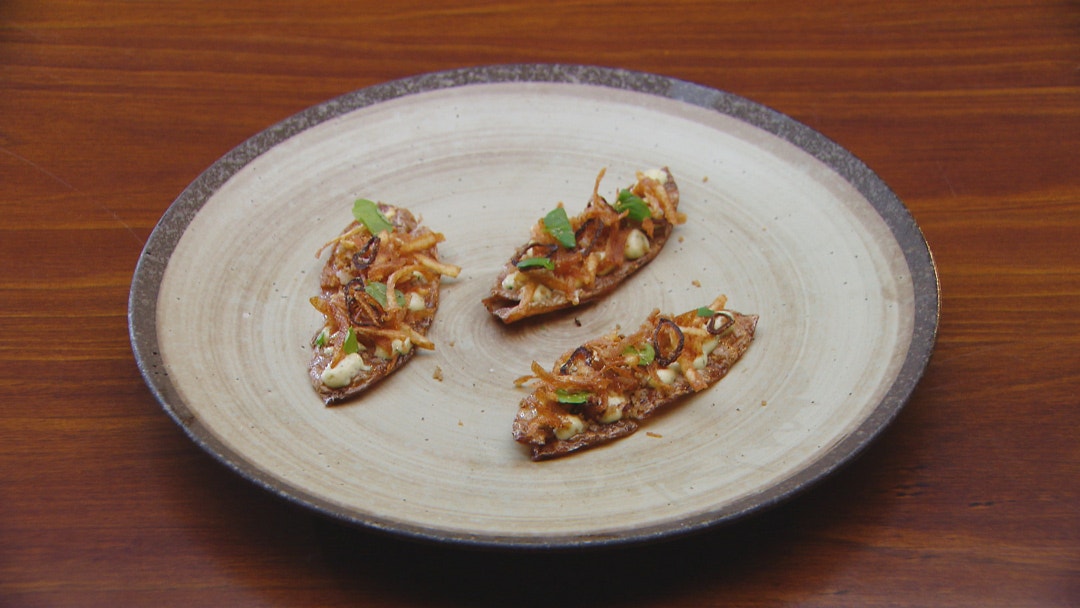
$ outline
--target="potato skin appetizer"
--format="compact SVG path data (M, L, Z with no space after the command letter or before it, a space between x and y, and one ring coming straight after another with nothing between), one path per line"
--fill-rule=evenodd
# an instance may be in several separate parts
M414 356L417 348L435 348L426 335L438 308L440 283L443 276L458 276L459 268L439 261L437 245L444 240L444 236L425 227L406 209L359 199L354 203L354 221L336 238L324 245L318 255L329 248L329 256L320 276L320 293L310 299L312 305L324 315L324 325L313 338L309 375L314 389L328 406L353 397L399 369Z
M585 343L561 356L549 371L533 361L532 374L518 379L518 385L530 384L534 391L522 400L513 427L514 439L529 447L532 460L543 460L562 456L627 436L638 430L644 421L660 410L671 407L684 397L708 388L721 380L748 349L754 337L758 320L757 315L745 315L725 308L726 299L722 295L709 305L677 315L664 315L655 309L636 332L626 335L616 331Z
M597 193L605 171L599 173L590 202L580 215L570 218L561 204L536 223L531 230L530 241L518 249L503 268L489 295L483 302L488 311L503 322L509 324L526 318L576 306L603 297L657 256L669 238L675 226L686 221L685 215L678 211L679 191L671 172L666 168L637 173L635 184L620 191L612 204Z

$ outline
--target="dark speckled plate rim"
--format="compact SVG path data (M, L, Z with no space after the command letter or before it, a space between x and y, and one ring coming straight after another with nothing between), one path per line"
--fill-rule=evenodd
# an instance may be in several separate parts
M364 88L308 108L255 135L223 156L188 186L168 208L147 241L134 272L129 298L128 321L133 354L146 384L161 406L196 444L237 474L287 501L339 521L402 538L486 549L556 550L635 545L678 538L735 521L785 502L839 470L864 450L891 423L910 398L928 364L935 344L939 320L940 288L934 260L924 237L905 205L871 169L844 148L813 129L781 113L737 95L674 78L643 72L594 66L555 64L514 64L463 68L414 76ZM189 224L210 197L248 163L285 140L326 121L356 110L405 96L441 89L491 83L564 83L633 91L684 102L727 115L759 128L793 144L826 165L857 189L873 206L890 229L904 255L914 287L913 338L898 377L865 421L825 454L795 474L742 499L697 516L615 534L537 537L455 533L419 527L354 511L272 477L220 442L189 410L166 373L158 347L156 324L157 298L167 263Z

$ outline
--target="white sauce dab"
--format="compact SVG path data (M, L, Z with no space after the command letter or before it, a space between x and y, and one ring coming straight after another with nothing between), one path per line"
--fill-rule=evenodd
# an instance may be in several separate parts
M585 423L580 417L572 415L567 415L563 420L563 424L554 431L557 439L564 441L571 438L585 430Z
M340 360L336 366L328 367L322 372L321 377L323 384L331 388L341 388L350 384L353 379L362 371L369 371L373 368L365 364L361 356L357 353L351 353Z
M627 259L632 260L640 258L649 252L650 244L647 236L641 231L635 228L628 234L624 250L624 255Z
M413 312L419 312L425 310L426 307L426 303L423 297L417 292L412 292L409 294L407 308Z
M658 182L661 184L665 184L667 181L667 174L664 170L660 169L651 169L643 172L645 176Z
M623 412L621 407L627 400L621 395L612 394L608 396L608 404L600 420L602 424L609 424L617 421L623 418Z
M501 285L504 290L513 291L520 287L523 279L524 278L519 271L513 271L505 277Z

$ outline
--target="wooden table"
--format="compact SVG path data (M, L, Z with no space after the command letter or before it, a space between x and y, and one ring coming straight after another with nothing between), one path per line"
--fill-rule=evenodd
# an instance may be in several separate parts
M0 4L0 604L7 606L284 606L529 605L770 606L1080 606L1080 5L1072 1L834 2L364 2L163 2L11 0ZM509 62L583 63L660 73L750 97L819 130L867 162L907 203L936 255L943 295L938 346L922 382L898 419L853 465L782 507L715 531L662 545L576 554L501 554L419 544L346 528L279 500L228 471L193 444L161 410L139 376L126 335L127 298L132 272L150 231L177 194L207 166L248 137L306 107L365 86L440 69Z

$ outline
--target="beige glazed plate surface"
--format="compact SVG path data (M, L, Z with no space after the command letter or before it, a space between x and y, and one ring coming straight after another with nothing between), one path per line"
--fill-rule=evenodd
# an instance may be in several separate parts
M151 391L194 441L240 475L287 499L346 522L416 538L484 546L545 548L630 543L677 536L741 517L790 497L837 469L872 440L903 406L926 366L937 330L938 284L928 247L902 204L870 170L827 138L780 114L739 97L661 76L590 67L525 65L476 68L422 76L365 89L310 109L252 138L207 170L169 208L147 245L133 279L129 318L134 353ZM560 460L535 464L511 436L511 424L524 391L512 386L535 359L548 368L558 354L616 327L635 328L654 307L676 313L706 304L725 293L731 309L760 315L756 341L728 377L624 440ZM428 336L437 344L362 397L343 406L325 408L308 382L306 366L321 317L310 305L322 263L314 253L351 221L351 202L359 196L407 207L445 237L440 256L464 270L444 283L440 309ZM480 305L501 267L537 219L562 200L572 216L585 206L600 168L608 171L599 191L609 199L640 170L668 166L683 192L680 209L689 216L657 259L602 302L519 327L504 327Z

